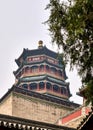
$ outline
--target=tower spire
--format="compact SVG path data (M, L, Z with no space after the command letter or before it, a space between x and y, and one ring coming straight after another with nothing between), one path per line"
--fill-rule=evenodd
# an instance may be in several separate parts
M38 42L38 47L40 50L43 46L43 41L41 40L39 41Z

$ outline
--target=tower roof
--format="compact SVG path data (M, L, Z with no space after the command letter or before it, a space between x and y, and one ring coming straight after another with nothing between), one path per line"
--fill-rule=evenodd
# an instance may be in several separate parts
M46 55L51 57L57 59L58 55L57 53L52 51L53 50L49 50L46 46L41 46L43 47L39 47L38 49L28 50L30 49L23 49L23 51L19 58L15 60L18 66L20 66L20 65L22 62L23 61L29 56L43 55Z

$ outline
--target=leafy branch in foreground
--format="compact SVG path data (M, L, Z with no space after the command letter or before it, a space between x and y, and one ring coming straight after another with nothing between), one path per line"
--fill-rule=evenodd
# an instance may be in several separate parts
M82 80L82 86L87 86L91 91L87 91L87 93L86 94L88 103L90 103L90 101L93 105L93 101L92 99L93 93L91 93L93 90L92 91L93 87L93 0L71 0L73 1L68 0L66 4L64 1L58 0L50 0L50 2L47 6L47 7L45 8L50 10L50 14L49 18L46 23L48 24L51 37L52 37L52 42L57 44L59 47L62 46L64 54L65 60L69 61L70 63L71 68L73 68L74 64L77 67L78 73L80 76ZM91 98L89 96L90 94Z

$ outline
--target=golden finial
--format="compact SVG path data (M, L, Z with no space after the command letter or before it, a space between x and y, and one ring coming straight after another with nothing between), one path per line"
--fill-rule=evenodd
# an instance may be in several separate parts
M41 39L38 43L38 48L42 48L43 46L43 41Z

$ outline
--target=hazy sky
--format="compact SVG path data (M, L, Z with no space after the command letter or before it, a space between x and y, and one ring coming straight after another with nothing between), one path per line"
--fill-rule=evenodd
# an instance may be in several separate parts
M44 43L49 49L57 51L58 49L54 46L52 46L51 42L51 38L49 35L48 26L43 24L42 23L47 20L49 15L49 11L46 11L45 8L49 1L50 0L0 0L0 97L7 92L9 88L11 88L15 81L15 76L14 78L13 71L15 71L17 68L17 64L16 66L15 59L17 59L19 57L23 50L23 48L34 49L38 48L38 44L37 44L39 40L43 40ZM75 102L80 103L82 102L82 99L75 95L81 85L79 77L77 75L76 70L73 72L69 72L68 66L66 69L67 71L68 80L70 83L70 89L73 96L71 99L71 100Z

